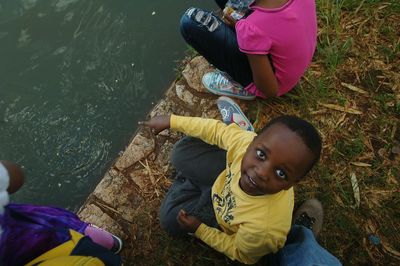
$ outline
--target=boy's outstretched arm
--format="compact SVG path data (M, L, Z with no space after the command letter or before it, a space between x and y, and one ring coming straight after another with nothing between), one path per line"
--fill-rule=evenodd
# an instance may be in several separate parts
M241 134L248 134L249 132L244 131L234 124L227 126L222 121L198 117L189 117L173 115L165 115L161 116L155 116L148 121L138 123L149 127L157 134L165 129L171 128L172 129L193 137L199 138L210 144L219 146L221 148L227 150L229 145L235 145L243 139Z
M13 193L19 190L19 188L23 185L25 178L24 174L21 168L16 164L10 161L2 160L0 160L0 162L4 168L6 170L9 177L9 184L7 189L8 193L12 194Z

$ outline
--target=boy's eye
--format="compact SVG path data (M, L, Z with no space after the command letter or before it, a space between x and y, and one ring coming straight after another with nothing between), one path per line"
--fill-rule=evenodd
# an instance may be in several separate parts
M286 179L287 177L284 171L280 169L278 169L276 170L276 174L279 178L283 179Z
M264 152L260 150L256 150L257 157L262 160L265 160L266 158L265 153Z

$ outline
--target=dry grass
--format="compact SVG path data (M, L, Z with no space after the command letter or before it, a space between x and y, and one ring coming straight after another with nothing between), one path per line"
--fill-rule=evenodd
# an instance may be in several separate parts
M325 223L319 242L346 264L355 265L365 264L396 265L400 264L400 186L400 155L398 151L400 143L400 77L399 73L400 45L400 4L396 1L328 1L318 0L319 20L318 49L312 65L294 93L274 101L259 101L256 110L250 110L257 119L256 124L258 128L272 116L288 113L298 115L311 121L319 128L324 140L324 149L321 162L306 181L296 188L297 203L311 197L318 197L323 203L326 210ZM352 187L351 177L358 182L359 196ZM370 240L377 236L381 242L375 246Z
M247 106L243 101L241 105L258 130L272 117L283 114L294 114L313 122L319 128L324 141L323 154L321 162L305 181L296 188L296 202L300 202L308 198L315 197L321 200L325 208L325 221L319 242L345 264L354 265L400 265L400 151L400 54L400 3L396 0L385 1L371 0L354 1L350 0L317 0L319 23L318 46L313 63L293 93L278 99L262 101L257 99L257 103ZM164 234L157 223L153 221L151 225L153 229L147 243L135 243L136 254L131 258L143 265L230 265L234 263L195 240L181 239L172 239ZM153 215L157 215L153 208L159 204L159 193L163 194L170 183L163 174L150 169L146 161L142 164L151 171L152 179L162 183L159 191L148 188L149 205L142 207ZM355 180L358 184L359 195L355 191ZM380 241L374 244L373 239Z

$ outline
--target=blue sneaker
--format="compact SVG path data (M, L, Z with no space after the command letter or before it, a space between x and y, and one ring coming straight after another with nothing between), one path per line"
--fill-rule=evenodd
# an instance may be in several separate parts
M243 129L249 131L254 131L254 128L250 122L244 114L240 108L238 104L237 104L231 99L227 97L223 96L220 96L217 101L217 105L222 117L223 122L228 125L232 123L236 124Z
M221 95L233 97L238 98L244 100L253 100L256 96L248 92L239 84L232 79L228 74L218 70L212 72L206 73L202 78L202 82L206 89L212 93L217 95Z

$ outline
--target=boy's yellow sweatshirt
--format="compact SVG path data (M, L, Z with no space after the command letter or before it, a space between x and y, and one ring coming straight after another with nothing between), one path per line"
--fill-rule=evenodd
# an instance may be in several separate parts
M218 146L227 151L227 158L226 168L217 178L212 188L212 200L216 218L221 230L201 224L195 233L197 237L210 246L232 259L248 264L254 264L263 256L271 252L275 252L283 246L286 240L286 236L291 226L292 213L294 204L294 194L292 188L271 195L253 196L246 194L239 185L241 162L247 148L256 135L254 132L244 131L235 124L227 125L217 120L200 118L186 117L171 115L170 125L172 129L179 131L191 136L199 138L210 144Z

